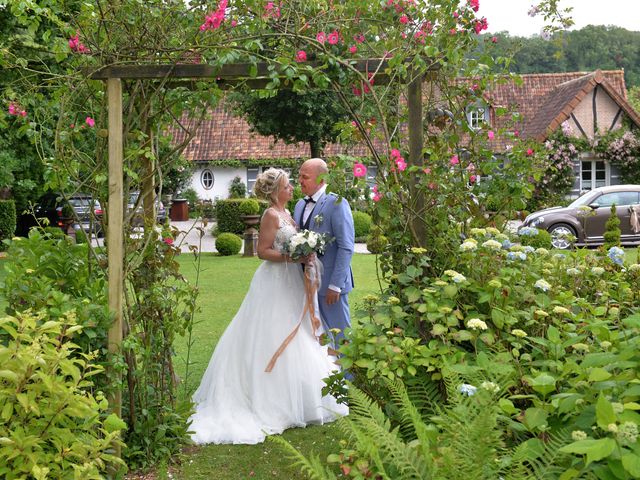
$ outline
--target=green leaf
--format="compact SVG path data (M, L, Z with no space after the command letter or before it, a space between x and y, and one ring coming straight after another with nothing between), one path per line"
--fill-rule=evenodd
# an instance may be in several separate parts
M103 426L106 431L110 433L126 429L127 427L126 423L115 414L113 413L107 416L103 423Z
M408 288L407 288L403 291L409 303L413 303L420 299L421 297L421 290L413 286Z
M610 455L616 449L616 442L611 438L604 438L600 439L589 439L578 441L560 448L559 452L566 453L572 453L586 455L587 457L587 465L592 462L600 460Z
M612 376L611 375L608 371L603 368L594 368L589 374L589 381L594 382L603 381L608 379Z
M622 465L627 472L631 474L633 478L640 478L640 456L630 453L621 456Z
M596 415L597 423L599 427L606 431L609 424L616 423L616 416L611 403L602 395L600 395L597 401L596 406Z
M556 386L555 385L556 381L554 377L546 373L542 373L535 378L530 381L530 386L537 392L546 395L551 392L555 390Z
M526 409L525 414L524 423L530 431L534 431L534 430L543 426L547 424L548 413L541 408L533 407Z
M551 342L555 343L559 343L560 341L560 336L559 332L557 328L553 326L549 326L549 327L547 331L547 337Z
M640 314L635 314L633 315L628 317L622 320L623 324L628 327L635 328L640 328Z

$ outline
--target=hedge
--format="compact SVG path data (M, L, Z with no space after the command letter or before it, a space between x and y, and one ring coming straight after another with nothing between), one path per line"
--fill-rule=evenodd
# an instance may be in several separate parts
M215 207L217 223L216 233L232 233L240 235L245 231L245 225L240 218L241 213L240 208L240 204L247 201L257 201L254 199L221 199L216 202ZM258 200L260 208L258 214L261 215L269 206L268 202L262 200Z
M16 209L14 200L0 200L0 249L4 249L1 242L2 240L11 238L15 235L17 218L16 217Z

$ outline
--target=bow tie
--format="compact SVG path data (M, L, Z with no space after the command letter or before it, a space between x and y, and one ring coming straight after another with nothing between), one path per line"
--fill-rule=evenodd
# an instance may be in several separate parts
M308 203L314 203L315 205L316 201L312 198L310 197L306 197L303 199L306 205L310 204Z

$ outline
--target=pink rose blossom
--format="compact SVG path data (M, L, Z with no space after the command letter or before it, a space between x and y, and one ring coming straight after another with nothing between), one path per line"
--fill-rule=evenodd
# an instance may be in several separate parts
M450 163L451 165L455 165L459 164L459 160L458 155L453 155L450 159Z
M18 112L15 104L11 103L8 108L8 113L11 115L17 115Z
M490 140L493 140L495 136L495 133L491 130L489 130L487 134L487 135Z
M497 43L498 42L498 38L497 36L493 36L491 39L492 44L493 43Z
M456 20L459 16L459 13L456 11L454 11L453 16Z
M165 237L164 239L163 237L163 242L168 245L173 245L174 241L173 238L169 237Z
M355 54L357 51L357 47L354 45L353 45L349 47L349 51L351 54Z
M469 4L472 9L476 12L478 12L479 8L479 0L469 0Z
M235 20L232 20L230 25L232 26L230 27L234 27L237 26L237 20L233 19Z
M353 86L352 89L352 93L356 96L361 96L362 94L362 90L359 88L355 86Z
M356 43L363 43L365 40L365 38L363 34L361 33L354 35L354 39Z
M431 173L431 169L429 168L424 168L423 171L425 174L429 174Z
M392 149L390 154L392 158L400 158L401 156L401 154L399 150L397 149Z
M328 35L328 40L327 40L329 44L334 45L338 43L339 41L339 33L335 30Z
M296 53L295 60L297 62L305 62L307 59L307 55L305 51L304 50L300 50Z
M95 125L95 121L92 117L88 116L87 116L85 120L86 125L87 125L90 127L94 127Z
M21 110L20 113L20 114L22 117L26 117L27 116L27 112L25 110Z
M404 25L409 23L409 19L408 16L403 14L399 19L400 23Z
M365 177L367 172L367 170L366 166L361 163L355 163L353 167L353 175L356 177Z
M519 130L515 130L514 132L514 136L517 137L519 137L520 133Z
M532 148L528 148L526 152L527 155L529 156L533 155L534 151Z
M403 171L406 169L407 165L405 161L402 157L398 158L397 158L395 162L397 167L399 171Z
M469 178L469 182L471 183L475 183L477 180L477 176L475 175L471 175Z
M319 43L324 44L326 40L326 36L325 32L321 31L322 32L318 32L316 36L316 39Z

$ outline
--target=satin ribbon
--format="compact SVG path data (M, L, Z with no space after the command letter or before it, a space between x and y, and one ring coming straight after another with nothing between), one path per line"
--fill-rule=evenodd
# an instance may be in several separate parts
M320 271L321 265L317 257L314 263L306 266L304 273L305 305L300 319L297 325L285 339L273 355L264 372L271 372L274 367L277 360L287 347L296 335L304 320L308 312L311 323L313 335L319 340L319 336L315 333L320 327L321 323L315 312L315 298L320 285Z

